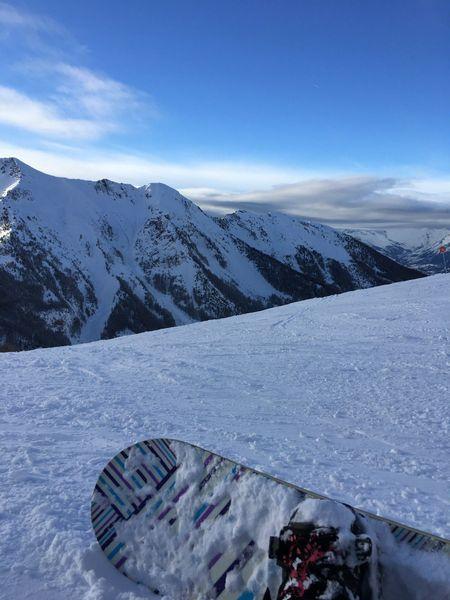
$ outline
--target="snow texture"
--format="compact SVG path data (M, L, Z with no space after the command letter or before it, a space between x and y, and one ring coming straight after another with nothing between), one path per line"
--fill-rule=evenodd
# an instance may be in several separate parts
M181 490L187 482L195 483L179 499L176 506L177 522L173 528L167 527L167 520L149 519L145 509L138 515L116 526L119 540L126 543L128 555L127 571L134 579L143 582L152 589L157 588L164 597L176 599L207 598L212 587L211 577L206 565L215 554L220 553L235 558L253 540L258 548L252 562L254 570L248 584L239 582L239 572L231 573L226 577L226 590L231 591L236 584L238 590L244 587L260 591L270 581L273 595L281 583L280 570L274 561L269 560L266 549L271 535L276 535L288 521L299 500L299 495L294 489L286 488L273 481L247 471L235 485L224 479L216 480L212 475L212 483L205 493L198 495L198 485L205 475L203 462L204 454L192 448L175 442L171 444L181 465L174 477L177 483L175 489ZM206 520L206 526L197 528L192 526L193 516L203 501L220 504L226 498L231 499L231 505L225 517ZM152 530L146 540L142 535L150 522ZM198 568L199 564L205 567L203 574ZM139 452L139 462L143 456ZM222 465L225 472L228 467Z
M296 303L257 313L76 346L0 355L1 401L0 443L2 450L0 501L1 598L111 600L135 600L153 597L149 591L130 582L111 567L96 544L90 527L89 500L99 472L116 452L138 440L161 436L184 439L309 489L445 537L450 535L449 486L449 416L450 348L449 343L450 275L437 275L428 278ZM405 578L414 574L405 557ZM430 557L429 575L434 576L434 557Z

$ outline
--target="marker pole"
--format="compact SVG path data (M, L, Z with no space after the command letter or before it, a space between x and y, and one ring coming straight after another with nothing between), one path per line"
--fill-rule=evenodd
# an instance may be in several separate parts
M444 273L447 273L447 269L446 260L445 256L447 251L447 247L445 245L441 245L438 249L438 253L442 254L443 263L444 269Z

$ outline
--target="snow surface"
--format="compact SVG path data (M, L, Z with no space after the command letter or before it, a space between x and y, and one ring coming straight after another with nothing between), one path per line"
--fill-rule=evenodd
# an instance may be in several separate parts
M232 480L230 473L234 463L221 464L214 473L204 467L205 452L177 442L170 442L180 466L171 479L174 487L169 497L184 489L176 504L176 509L163 519L151 519L146 509L126 521L121 521L114 526L118 536L114 543L124 542L127 549L126 571L135 580L143 582L151 589L158 589L165 598L175 599L190 598L206 600L206 595L212 588L211 574L207 567L210 560L219 552L227 557L226 562L230 564L252 540L256 543L257 549L251 560L252 570L250 580L239 581L239 575L236 571L227 575L225 589L238 595L246 588L259 592L269 584L274 595L281 584L281 569L266 556L270 535L278 535L282 527L287 524L293 511L299 503L300 495L297 491L248 471L241 475L238 482ZM223 508L230 499L231 504L224 518L206 518L205 526L193 527L196 514L203 502L213 503ZM131 467L142 462L142 455L138 450L134 455L132 450L126 463L131 463ZM159 513L167 504L168 496L163 492L156 496L163 503ZM177 524L169 528L167 520L174 515L175 510L177 515ZM199 485L209 471L210 477L199 495ZM144 540L142 533L150 525L152 529L149 536ZM217 579L224 571L217 565L215 571ZM153 486L148 484L146 493L155 493ZM199 573L198 565L203 565L204 571ZM99 504L103 500L99 494ZM150 465L155 461L150 458ZM189 483L189 489L184 488Z
M165 436L185 439L299 485L442 536L450 536L449 394L450 372L450 275L438 275L428 278L297 303L252 314L76 346L0 355L1 446L2 450L0 501L0 598L128 600L151 598L151 593L115 572L94 542L89 513L90 495L100 470L117 451L140 439Z
M350 235L401 263L424 272L432 274L445 271L443 259L438 250L441 245L450 247L450 232L448 228L435 229L425 228L391 228L387 229L349 229L344 231Z
M261 214L241 210L221 218L227 223L229 231L249 245L277 259L282 262L286 261L293 269L300 269L296 258L298 247L302 246L319 253L323 257L333 259L347 265L351 264L351 256L344 246L342 233L337 230L317 222L305 221L283 213L273 212Z
M351 234L367 244L381 248L386 248L393 245L398 244L411 251L416 251L420 249L429 247L434 248L443 243L450 235L448 228L433 229L429 228L390 228L388 229L352 229L346 230Z

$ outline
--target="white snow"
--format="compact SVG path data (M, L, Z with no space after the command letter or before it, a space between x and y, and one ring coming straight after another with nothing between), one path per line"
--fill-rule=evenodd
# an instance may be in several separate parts
M281 261L287 261L293 269L300 269L295 257L298 252L298 246L303 246L317 253L326 258L330 258L345 264L350 264L351 257L342 244L342 233L325 225L315 222L305 221L293 216L276 212L261 214L240 210L223 218L228 224L230 232L250 245L267 254Z
M11 159L0 159L0 198L4 197L20 183L20 175L16 166Z
M96 182L54 177L38 171L16 159L0 159L0 208L5 207L13 221L22 221L36 238L45 243L49 254L61 260L63 266L73 271L75 266L92 284L96 299L95 313L87 319L80 334L67 333L73 342L89 342L100 338L113 307L119 286L117 276L129 282L146 281L145 290L140 283L134 291L144 299L146 290L174 316L176 324L192 323L192 317L174 304L170 295L161 293L143 272L143 263L150 263L147 270L153 274L172 275L191 297L198 273L198 265L187 254L186 245L180 240L179 227L187 234L193 246L205 257L210 270L223 281L232 283L244 294L258 300L277 294L277 290L264 279L257 267L240 252L231 238L214 219L206 215L199 207L165 184L153 183L140 187L103 180ZM208 246L213 240L226 260L226 266L219 264L215 251ZM164 233L148 225L155 219L164 219ZM0 231L0 238L8 238L10 228ZM14 188L21 198L7 194ZM2 260L11 263L7 254ZM149 248L155 249L149 258ZM81 291L86 293L81 281Z
M443 245L449 247L450 243L450 230L446 228L391 228L387 229L364 229L346 230L347 233L401 263L428 273L444 272L442 259L438 252L439 247Z
M181 465L175 474L173 491L183 489L186 483L190 482L190 487L177 501L177 536L167 525L167 520L151 519L145 509L137 515L116 525L118 540L125 543L130 557L127 561L127 571L135 580L143 582L151 589L157 589L169 599L195 598L206 600L206 594L211 588L211 575L206 567L203 573L199 571L198 566L207 564L212 557L219 552L227 557L230 562L243 551L251 541L256 542L257 548L252 564L253 570L250 580L240 586L261 590L261 581L272 581L272 594L277 590L281 582L280 570L274 561L268 561L266 549L271 535L277 535L283 526L287 524L292 513L299 501L299 495L294 489L286 488L273 481L249 472L242 475L235 487L224 475L228 467L222 463L218 476L213 476L198 495L198 485L206 475L203 463L204 453L173 441L171 445ZM222 508L231 498L231 505L224 519L208 518L206 527L192 527L198 507L205 501L216 504ZM233 577L229 574L226 585L228 592L233 588ZM143 539L142 533L151 522L151 535ZM154 493L152 486L148 485L147 493ZM223 574L219 568L216 572L216 576ZM137 464L141 462L141 454L137 459ZM239 574L235 582L239 582Z
M252 314L76 346L0 355L0 444L2 451L0 501L0 597L33 599L134 600L152 597L151 593L115 572L94 542L89 513L90 495L99 472L114 453L137 440L163 436L185 439L299 485L445 537L450 535L449 394L450 372L450 275L438 275L428 278L297 303Z
M398 244L404 248L414 252L426 248L435 248L440 244L450 241L450 233L448 229L442 228L430 229L432 228L391 228L387 229L361 229L347 230L349 234L372 246L383 248Z

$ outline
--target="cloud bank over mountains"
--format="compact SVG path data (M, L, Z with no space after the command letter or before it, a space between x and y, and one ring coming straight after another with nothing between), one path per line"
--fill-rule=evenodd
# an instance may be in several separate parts
M211 190L200 191L190 190L190 196L205 208L215 212L229 212L237 208L265 212L269 210L280 211L316 220L336 226L406 226L435 227L450 226L450 194L444 191L433 193L418 192L416 188L422 187L424 182L407 182L391 177L355 176L337 178L313 178L291 184L277 185L269 189L232 194L225 194ZM442 181L442 188L448 183Z

